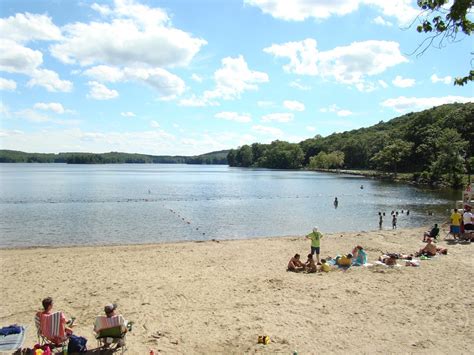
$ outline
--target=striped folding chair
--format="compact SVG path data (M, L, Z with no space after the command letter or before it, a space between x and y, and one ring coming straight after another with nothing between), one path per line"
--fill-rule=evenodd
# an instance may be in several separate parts
M41 313L41 312L36 314L35 319L35 323L37 330L38 340L41 345L46 344L50 344L56 346L64 346L67 344L68 336L65 331L66 321L64 316L62 312L57 312L50 314Z
M94 326L94 330L99 347L106 347L112 344L115 344L122 349L122 354L126 349L126 344L125 340L127 331L131 331L132 322L127 322L122 315L116 315L111 317L103 316L97 316L95 322Z

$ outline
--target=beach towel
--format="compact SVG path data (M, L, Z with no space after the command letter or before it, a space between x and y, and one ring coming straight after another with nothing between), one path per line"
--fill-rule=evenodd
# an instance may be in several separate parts
M389 268L398 268L402 266L402 265L397 264L393 265L387 265L384 263L380 261L375 261L374 265L379 266L383 266Z
M0 352L11 352L17 350L21 348L25 339L26 332L26 328L23 326L15 326L20 329L20 333L11 333L7 335L1 335L0 338Z

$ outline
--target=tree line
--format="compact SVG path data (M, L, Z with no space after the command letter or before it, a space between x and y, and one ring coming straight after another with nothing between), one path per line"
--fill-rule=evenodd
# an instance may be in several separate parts
M278 140L268 144L255 143L230 150L227 159L230 166L241 167L257 167L283 169L336 169L340 168L364 170L374 170L395 175L399 173L413 173L413 179L422 183L443 183L456 187L462 184L463 174L472 173L474 166L474 103L460 104L456 103L441 106L415 113L409 113L386 122L382 121L370 127L339 133L335 133L325 137L319 135L296 144Z
M124 153L118 152L102 153L98 154L94 153L75 153L77 152L52 154L44 153L29 153L11 150L0 150L0 163L57 163L80 164L120 164L124 163L133 164L155 163L168 164L227 164L227 150L223 151L213 152L195 156L158 156L139 154Z

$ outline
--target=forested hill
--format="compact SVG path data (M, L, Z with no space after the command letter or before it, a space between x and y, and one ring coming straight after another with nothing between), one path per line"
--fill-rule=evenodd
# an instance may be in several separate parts
M370 127L339 133L335 133L325 137L317 136L298 143L290 143L282 141L275 141L270 144L259 144L245 145L237 149L229 151L228 160L230 166L247 166L287 169L295 169L303 167L318 169L324 168L368 169L392 173L405 172L416 173L413 177L436 181L447 174L451 184L456 185L464 172L472 170L474 163L474 103L459 104L455 103L440 106L416 113L409 113L386 122L382 121Z
M81 164L100 164L123 163L162 163L203 164L227 164L227 158L228 150L218 151L195 156L160 156L114 152L97 154L93 153L61 153L55 154L33 153L28 153L19 151L7 150L0 150L0 163L58 163Z

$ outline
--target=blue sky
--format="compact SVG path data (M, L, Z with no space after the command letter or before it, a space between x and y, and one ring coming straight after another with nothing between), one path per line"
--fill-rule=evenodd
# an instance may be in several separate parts
M413 111L417 111L444 103L474 101L472 84L464 87L452 86L452 77L465 75L470 69L470 55L473 45L472 38L465 38L442 49L430 48L421 57L411 54L424 37L416 33L417 1L353 0L326 1L318 0L266 0L82 1L2 0L0 24L0 120L0 148L33 152L55 152L74 151L97 152L117 151L153 154L191 155L235 147L255 142L268 143L276 139L298 142L318 134L325 135L367 126Z

